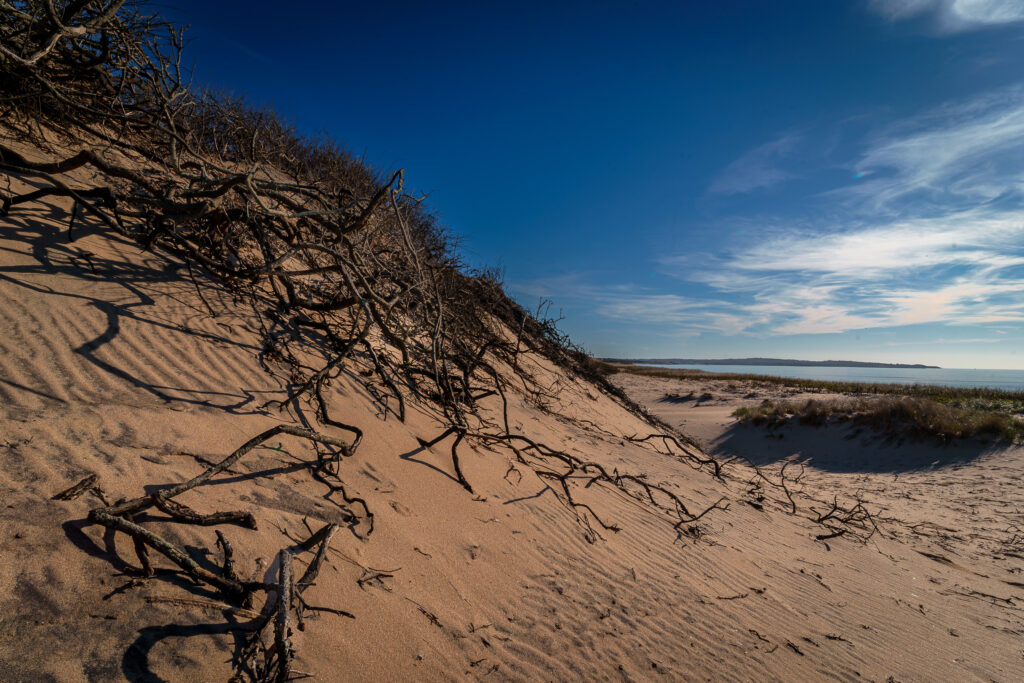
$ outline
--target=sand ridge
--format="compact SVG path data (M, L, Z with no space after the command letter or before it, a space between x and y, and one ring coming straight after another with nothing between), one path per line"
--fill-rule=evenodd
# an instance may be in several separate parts
M413 404L405 424L386 413L356 375L343 375L331 386L333 407L367 432L358 456L344 463L346 484L374 510L375 532L366 540L355 529L340 535L329 564L310 591L311 601L352 613L355 619L324 612L295 634L297 669L323 680L423 679L566 680L1018 680L1023 676L1021 588L1006 582L1016 564L996 565L945 550L942 561L912 534L887 533L866 545L842 538L826 543L814 539L822 528L773 499L758 509L745 503L745 473L734 463L725 481L627 437L655 431L610 397L533 357L558 390L557 415L513 393L509 421L536 439L622 471L644 472L700 509L725 495L730 507L702 518L693 534L675 532L672 517L616 489L574 482L579 498L622 531L598 530L596 543L547 482L518 469L508 448L466 448L462 467L478 495L472 497L456 482L444 442L426 450L415 441L441 431L432 413ZM0 237L2 444L0 533L6 553L0 595L0 678L7 680L227 680L246 615L215 608L218 596L168 570L141 584L124 573L135 558L124 536L113 537L84 519L96 500L52 501L51 496L92 472L110 498L137 496L151 486L191 478L258 432L291 417L259 406L282 391L281 381L260 368L256 329L244 316L232 313L231 298L208 283L206 293L225 312L211 317L178 262L145 253L100 229L70 245L62 229L66 206L35 204L5 218ZM342 520L339 503L295 465L311 448L297 439L281 438L239 465L230 476L189 493L183 502L203 510L251 508L259 520L259 530L225 527L245 572L275 577L274 555L281 546L307 535L304 523ZM186 548L212 547L213 529L154 522L155 527ZM997 465L1000 478L1018 473L1019 450L975 459ZM627 391L672 421L652 398L664 389L654 379ZM828 489L832 481L810 468L806 486ZM716 449L694 419L681 426ZM196 560L214 568L219 559L198 556Z

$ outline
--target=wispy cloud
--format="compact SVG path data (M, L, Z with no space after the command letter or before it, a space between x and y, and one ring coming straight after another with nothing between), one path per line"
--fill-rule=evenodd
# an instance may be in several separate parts
M1024 263L1024 259L1010 254L1024 235L1024 215L1020 212L995 212L972 211L953 214L940 218L918 219L874 226L846 232L813 233L798 231L771 239L732 254L727 265L730 270L751 273L796 272L816 276L822 284L847 282L856 279L875 280L895 274L954 265L962 265L988 271ZM728 287L727 282L715 279L716 284L723 289ZM755 279L755 286L762 284Z
M868 139L850 165L868 178L831 192L829 219L807 214L791 222L768 218L756 230L747 218L732 247L711 255L691 253L659 257L661 267L681 280L678 292L668 293L631 285L595 286L588 277L558 283L558 292L589 300L593 311L609 319L654 327L677 334L772 335L817 334L934 323L953 325L1021 324L1024 319L1024 87L977 96L970 102L946 106L904 121ZM721 181L717 190L737 192L759 186L744 172L766 166L786 146L777 141L745 155Z
M771 238L758 244L726 254L714 268L703 268L686 256L664 259L663 263L684 278L702 283L729 299L732 309L746 313L744 332L780 335L830 333L859 329L929 323L987 323L1024 320L1024 211L991 212L976 210L932 218L876 225L848 231L814 234L801 230Z
M638 291L626 294L608 290L595 310L600 314L619 321L671 326L677 333L694 334L702 332L715 332L727 334L738 334L743 332L750 323L750 319L744 315L729 311L719 300L700 300L669 294L660 294Z
M592 274L578 272L510 284L510 289L518 294L543 299L555 298L559 301L585 301L598 315L620 322L660 327L678 336L692 335L704 332L739 334L750 324L749 316L742 312L728 310L728 305L721 301L692 298L674 294L657 293L643 287L631 284L598 285L592 282L598 277Z
M870 0L869 4L872 9L893 21L900 20L922 15L932 15L937 21L940 28L947 31L959 31L982 27L1016 22L1024 20L1024 5L1018 0Z
M933 339L925 340L901 341L894 341L882 342L882 345L889 347L935 345L966 344L977 344L1000 343L1005 340L993 337L955 338L938 337Z
M218 39L231 46L252 60L271 67L282 67L282 62L250 47L244 43L228 37L222 36Z
M1024 184L1024 168L1019 161L1024 155L1024 89L1018 86L980 96L965 104L949 105L900 124L873 141L854 166L858 174L866 179L858 187L841 189L837 194L851 196L863 209L894 212L923 209L955 210L1002 198L1008 194L1021 195Z
M795 135L786 135L749 151L730 164L709 186L708 192L715 194L737 194L750 192L762 188L766 188L797 177L794 173L782 168L781 163L784 158L792 154L799 141L799 137Z
M976 210L934 219L921 219L868 227L851 231L813 234L803 230L768 238L758 244L721 255L709 266L706 257L678 256L661 259L662 267L684 279L707 287L712 294L700 297L661 293L633 285L595 285L589 276L577 274L519 284L515 289L527 295L586 300L597 314L614 321L655 327L678 335L713 334L770 336L837 333L861 329L895 327L928 323L959 324L1024 323L1024 211L986 212Z

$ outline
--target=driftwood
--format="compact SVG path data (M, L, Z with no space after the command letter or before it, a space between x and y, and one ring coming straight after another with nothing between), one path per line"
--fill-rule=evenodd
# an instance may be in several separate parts
M278 555L279 567L279 574L276 623L275 628L276 679L277 683L285 683L289 680L291 673L292 646L290 639L290 615L292 604L292 555L286 550L281 550Z
M877 519L867 508L863 501L856 495L848 508L839 502L838 496L834 496L831 503L824 503L830 507L822 514L814 507L822 502L811 499L809 504L805 507L804 516L825 528L825 533L817 534L813 538L823 541L845 536L865 543L877 533L881 533ZM748 465L753 469L754 475L746 484L747 488L745 502L756 509L763 509L765 504L769 500L765 486L781 490L789 513L793 515L799 514L795 495L799 492L806 498L810 497L793 489L792 485L800 483L806 471L803 464L795 461L786 461L779 470L777 482L767 475L764 470L747 460ZM794 469L796 474L789 473L790 468Z
M255 592L275 592L277 596L275 647L268 653L273 656L262 663L256 661L260 653L267 653L259 639L270 618L257 620L253 641L242 650L246 655L239 660L254 680L289 680L292 648L289 636L289 614L295 610L301 623L303 609L327 610L331 608L310 608L301 598L301 592L313 584L327 558L327 550L338 528L337 524L327 524L298 547L302 551L316 550L315 556L292 592L291 562L292 554L286 548L279 553L279 579L277 584L268 584L258 580L241 580L235 568L234 548L221 531L216 530L217 544L225 556L221 572L215 573L199 565L183 550L141 524L139 519L144 511L153 507L169 515L171 521L202 526L237 524L250 529L256 528L255 518L250 512L232 512L200 514L173 500L174 497L208 483L268 439L279 434L288 434L334 447L339 455L353 455L353 446L345 441L288 425L278 425L249 440L224 459L188 481L145 496L90 511L89 520L132 538L143 578L155 574L149 555L150 548L168 559L196 580L218 589L229 603L247 609ZM336 475L324 471L335 459L318 454L318 458L307 465L323 479ZM75 486L83 490L96 483L94 479ZM342 610L332 610L336 613L351 616Z
M307 551L317 548L315 557L297 583L292 576L292 553L285 548L279 552L278 583L269 587L277 596L274 610L265 612L251 624L251 634L243 646L237 660L240 665L235 680L243 680L241 672L247 672L252 679L263 681L275 681L288 680L293 652L290 636L290 613L295 611L298 628L304 630L304 611L323 611L355 619L354 615L344 610L334 608L308 605L302 593L314 584L317 576L326 559L331 540L339 527L335 524L327 524L298 546L301 551ZM263 644L264 633L273 620L274 626L274 645L269 649Z
M76 484L52 496L52 500L74 500L82 494L93 487L96 483L98 479L98 475L92 474L86 477Z
M174 497L210 481L213 477L229 468L257 446L272 437L283 433L334 446L342 453L352 454L351 446L344 441L290 425L278 425L249 440L225 459L188 481L148 495L90 511L89 520L133 537L144 575L151 574L147 548L152 548L169 559L197 580L212 585L236 599L244 600L251 591L264 588L263 583L239 582L233 571L229 572L231 548L221 533L217 536L225 554L225 572L221 575L214 574L195 563L185 552L135 521L135 517L150 507L155 507L169 514L174 521L205 526L229 523L236 523L251 529L256 527L255 518L249 512L227 512L202 515L174 501ZM310 468L322 468L326 460L318 459Z
M651 434L641 438L634 436L626 437L630 442L641 443L660 439L664 444L669 455L693 462L699 467L709 466L714 477L722 480L722 464L715 458L703 455L693 442L686 441L690 448L686 447L681 439L675 435L669 434ZM681 454L676 454L672 450L671 445L675 445Z

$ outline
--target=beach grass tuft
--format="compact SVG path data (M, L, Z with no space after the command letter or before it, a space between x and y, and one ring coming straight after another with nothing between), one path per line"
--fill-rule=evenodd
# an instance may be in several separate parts
M809 399L801 401L777 401L769 399L754 407L741 407L732 414L738 421L774 428L796 421L804 425L820 426L832 423L848 423L869 428L881 433L902 434L915 438L934 438L944 441L976 437L998 441L1013 442L1024 441L1024 423L1016 414L999 410L973 408L941 403L929 398L914 396L847 397L830 399Z
M601 362L603 366L608 366L616 371L638 375L673 379L714 381L712 380L750 382L756 387L788 387L801 389L810 392L848 394L907 396L927 398L940 403L981 410L986 408L1024 412L1024 392L1007 391L982 387L955 387L939 385L856 382L806 379L743 373L721 373L692 369L674 369L624 365L613 365Z

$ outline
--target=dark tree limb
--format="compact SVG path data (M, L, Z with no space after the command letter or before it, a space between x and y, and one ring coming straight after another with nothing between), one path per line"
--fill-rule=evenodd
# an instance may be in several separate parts
M54 495L51 500L73 500L89 489L94 486L98 479L98 475L94 474L90 474L76 484Z
M292 554L286 550L281 550L278 555L279 566L278 598L275 628L275 650L277 666L276 679L277 683L286 683L291 675L292 645L290 639L290 614L292 599Z

